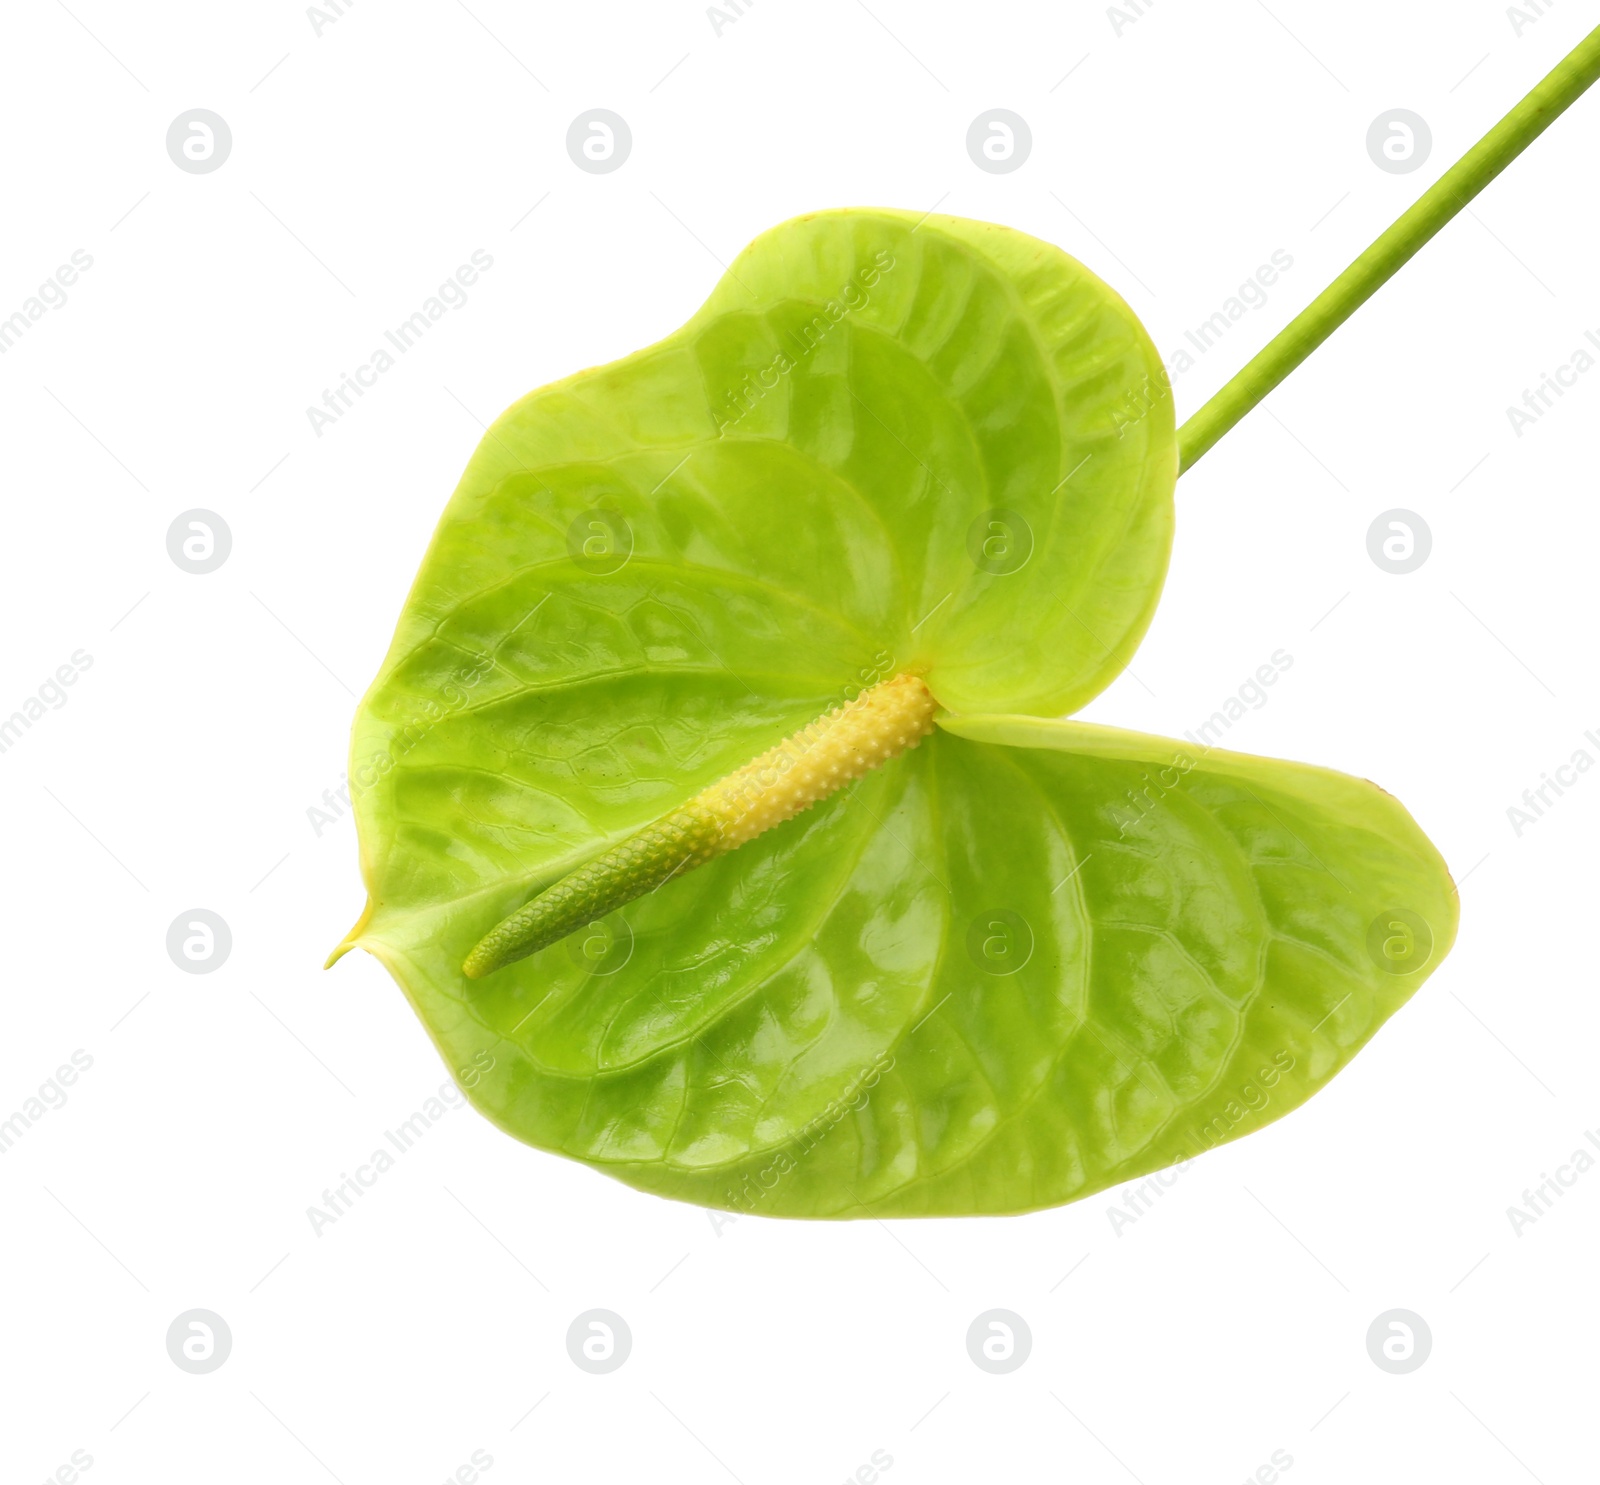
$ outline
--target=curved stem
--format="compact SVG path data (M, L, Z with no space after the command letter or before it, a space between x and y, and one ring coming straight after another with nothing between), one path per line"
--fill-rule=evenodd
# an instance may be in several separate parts
M1180 473L1187 471L1223 436L1293 371L1600 76L1600 29L1595 29L1322 293L1179 429Z

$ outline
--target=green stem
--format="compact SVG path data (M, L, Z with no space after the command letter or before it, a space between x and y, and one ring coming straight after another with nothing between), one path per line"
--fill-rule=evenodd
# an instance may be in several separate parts
M1596 28L1318 297L1179 429L1180 473L1187 471L1226 433L1274 389L1565 110L1600 76L1600 29Z

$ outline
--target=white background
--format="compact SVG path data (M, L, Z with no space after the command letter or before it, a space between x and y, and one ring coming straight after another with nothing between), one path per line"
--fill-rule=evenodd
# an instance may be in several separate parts
M1596 1129L1595 771L1518 837L1506 810L1600 730L1594 657L1598 368L1518 438L1505 411L1600 329L1593 180L1600 96L1583 101L1180 485L1177 549L1160 613L1132 668L1087 715L1171 735L1196 727L1280 647L1295 663L1227 744L1370 775L1405 800L1462 881L1462 935L1450 959L1329 1091L1272 1128L1203 1158L1133 1224L1114 1225L1115 1192L1024 1219L835 1224L721 1223L515 1143L469 1111L454 1111L347 1216L315 1236L305 1212L446 1076L395 986L362 954L319 968L362 904L349 816L316 831L307 813L342 776L349 719L480 424L531 387L653 341L686 318L745 240L812 207L881 204L996 219L1059 243L1121 289L1168 355L1278 248L1295 266L1174 389L1190 413L1585 33L1595 7L1564 3L1518 33L1500 2L1163 0L1118 30L1101 4L761 0L719 34L698 3L357 2L319 34L300 5L17 0L5 8L0 319L81 248L94 264L0 359L4 486L2 716L83 649L93 663L0 760L6 940L0 1119L19 1109L80 1048L94 1065L0 1157L0 1479L29 1485L84 1450L99 1481L444 1482L481 1449L494 1480L842 1482L882 1449L887 1485L1042 1477L1087 1482L1242 1482L1284 1450L1289 1482L1593 1480L1596 1170L1519 1234L1506 1211ZM305 412L478 248L494 258L468 299L320 438ZM583 174L565 152L568 123L597 106L630 122L633 154L614 174ZM621 1370L593 1377L568 1360L567 1325L595 1306L626 1317L634 1350ZM1366 154L1368 124L1398 106L1430 122L1434 153L1416 174L1385 174ZM182 974L165 952L168 924L199 906L231 925L232 955L213 975ZM1034 1339L1026 1365L994 1377L967 1359L967 1325L995 1306L1023 1315ZM1033 153L1013 174L984 174L965 153L968 124L998 106L1030 122ZM220 512L234 535L228 562L198 577L168 559L167 526L192 506ZM1394 577L1367 556L1368 525L1392 506L1419 512L1435 543L1424 567ZM227 119L234 146L215 173L185 174L166 155L168 124L198 106ZM233 1350L219 1371L191 1376L167 1358L167 1326L192 1307L225 1317ZM1392 1376L1368 1359L1367 1326L1392 1307L1425 1317L1433 1350L1420 1370Z

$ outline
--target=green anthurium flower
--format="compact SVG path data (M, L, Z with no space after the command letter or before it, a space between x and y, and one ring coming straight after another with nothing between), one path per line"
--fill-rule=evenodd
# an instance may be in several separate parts
M489 429L438 528L383 667L356 716L351 767L369 906L349 939L388 966L480 1111L523 1141L588 1162L640 1188L705 1204L784 1216L1005 1213L1062 1203L1201 1152L1287 1113L1332 1077L1441 960L1455 935L1456 901L1443 862L1401 806L1374 786L1333 773L1061 720L1119 674L1150 621L1168 562L1179 451L1167 381L1148 335L1116 293L1056 248L998 226L881 209L803 217L766 233L739 256L698 315L656 346L530 394Z

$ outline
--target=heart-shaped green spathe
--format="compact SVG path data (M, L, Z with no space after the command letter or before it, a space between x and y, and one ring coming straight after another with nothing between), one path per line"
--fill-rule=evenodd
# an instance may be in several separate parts
M1320 1087L1442 955L1454 928L1443 865L1400 808L1369 786L1288 764L1174 757L1179 745L985 713L1057 714L1080 705L1118 674L1150 619L1168 557L1176 450L1167 385L1150 341L1119 297L1057 249L995 226L893 212L826 212L773 229L741 254L699 315L658 346L530 395L489 430L440 525L382 671L358 713L351 763L370 906L350 939L387 963L477 1105L510 1132L669 1195L785 1216L1013 1211L1068 1200L1248 1130ZM460 964L483 935L534 895L858 691L910 670L956 715L926 745L780 828L485 980L467 981ZM1376 921L1420 924L1429 949L1380 966L1366 939Z

